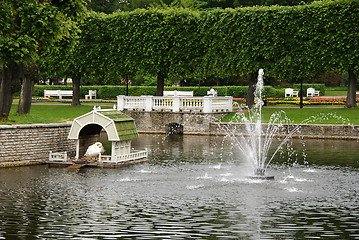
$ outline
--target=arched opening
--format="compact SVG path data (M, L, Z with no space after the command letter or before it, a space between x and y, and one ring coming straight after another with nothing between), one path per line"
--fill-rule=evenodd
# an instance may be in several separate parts
M104 128L100 125L96 124L88 124L81 129L79 133L79 154L80 158L84 156L88 147L98 141L98 139L100 136L101 130Z
M167 125L167 134L169 135L178 134L182 135L183 133L183 125L182 125L178 123L172 122Z

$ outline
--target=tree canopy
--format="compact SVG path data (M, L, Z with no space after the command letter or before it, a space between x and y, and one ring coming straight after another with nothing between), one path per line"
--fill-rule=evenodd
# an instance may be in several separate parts
M339 0L335 1L314 2L308 5L251 7L232 9L216 9L204 11L179 8L147 9L139 9L129 12L118 12L108 15L91 13L81 26L82 32L78 49L85 49L79 55L82 68L87 77L100 79L104 82L122 76L130 76L138 72L145 72L157 76L159 93L165 77L179 75L183 77L206 76L216 76L221 77L230 76L236 73L256 73L259 68L264 68L267 75L296 82L317 72L333 70L350 71L354 74L359 71L359 35L359 0Z
M21 83L26 78L24 66L35 62L39 59L40 53L56 46L62 45L62 50L66 46L71 46L76 41L76 37L79 32L77 24L85 11L85 0L79 0L47 1L31 0L4 0L0 2L0 32L0 63L2 66L2 76L0 90L0 118L7 118L9 113L14 93L19 90Z

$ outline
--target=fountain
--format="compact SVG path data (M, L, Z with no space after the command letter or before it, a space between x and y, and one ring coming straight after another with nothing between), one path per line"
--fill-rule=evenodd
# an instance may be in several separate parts
M253 113L251 119L252 124L248 124L248 121L246 121L251 133L249 138L249 142L246 142L245 150L249 151L251 157L254 165L255 166L254 175L248 177L253 179L272 180L275 178L271 175L266 175L265 171L268 165L266 162L269 148L272 141L273 137L273 131L271 131L272 134L263 134L262 115L262 107L264 103L262 99L262 93L264 84L263 79L264 72L263 69L259 69L257 82L255 92L256 103L250 113Z
M236 124L239 122L243 124L237 124L223 125L225 132L235 146L239 149L242 154L251 165L254 170L253 175L248 176L247 178L265 180L273 180L274 176L270 175L266 175L266 170L276 154L280 151L285 144L287 144L287 150L292 151L288 156L293 155L295 150L291 146L291 139L294 133L300 133L299 131L302 126L306 124L315 122L319 120L324 121L331 119L336 119L344 124L349 124L349 120L335 114L319 114L308 118L304 120L299 124L295 124L289 119L284 111L275 112L271 115L268 123L262 123L262 109L264 102L262 98L263 86L264 86L263 79L264 72L261 68L258 73L258 79L254 93L256 102L253 107L244 109L244 108L234 116ZM273 142L277 135L277 146L274 146Z
M266 124L266 129L262 123L262 107L264 104L262 97L263 87L263 78L264 72L261 68L258 73L258 79L255 91L255 104L252 109L247 109L248 111L238 113L237 115L244 124L245 126L245 131L234 131L228 128L226 130L227 133L243 155L247 157L247 160L251 163L254 170L254 174L248 177L252 179L269 180L273 180L274 176L270 175L266 175L266 170L273 157L287 140L288 140L289 136L284 138L271 158L268 157L268 152L274 137L279 131L281 124L279 120L282 113L277 113L272 116L269 124ZM288 117L284 119L288 122Z

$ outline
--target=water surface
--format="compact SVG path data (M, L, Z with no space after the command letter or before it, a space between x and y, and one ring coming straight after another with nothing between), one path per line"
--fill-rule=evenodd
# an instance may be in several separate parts
M49 168L45 165L4 169L0 169L0 239L254 239L359 239L359 200L358 143L354 142L310 140L305 143L294 143L292 147L298 149L289 163L284 163L279 155L268 171L275 176L275 181L260 181L248 180L245 176L250 174L248 165L237 154L231 143L222 141L221 137L142 135L132 144L135 149L149 148L149 162L120 169L105 169L89 168L72 171L60 168Z

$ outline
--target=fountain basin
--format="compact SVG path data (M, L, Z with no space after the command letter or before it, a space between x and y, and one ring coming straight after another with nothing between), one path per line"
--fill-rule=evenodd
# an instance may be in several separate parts
M265 169L261 168L257 168L256 170L255 168L254 175L251 176L247 176L247 178L259 180L274 180L274 176L272 175L265 175Z
M274 180L274 176L272 175L254 175L252 176L247 176L247 178L257 180Z

